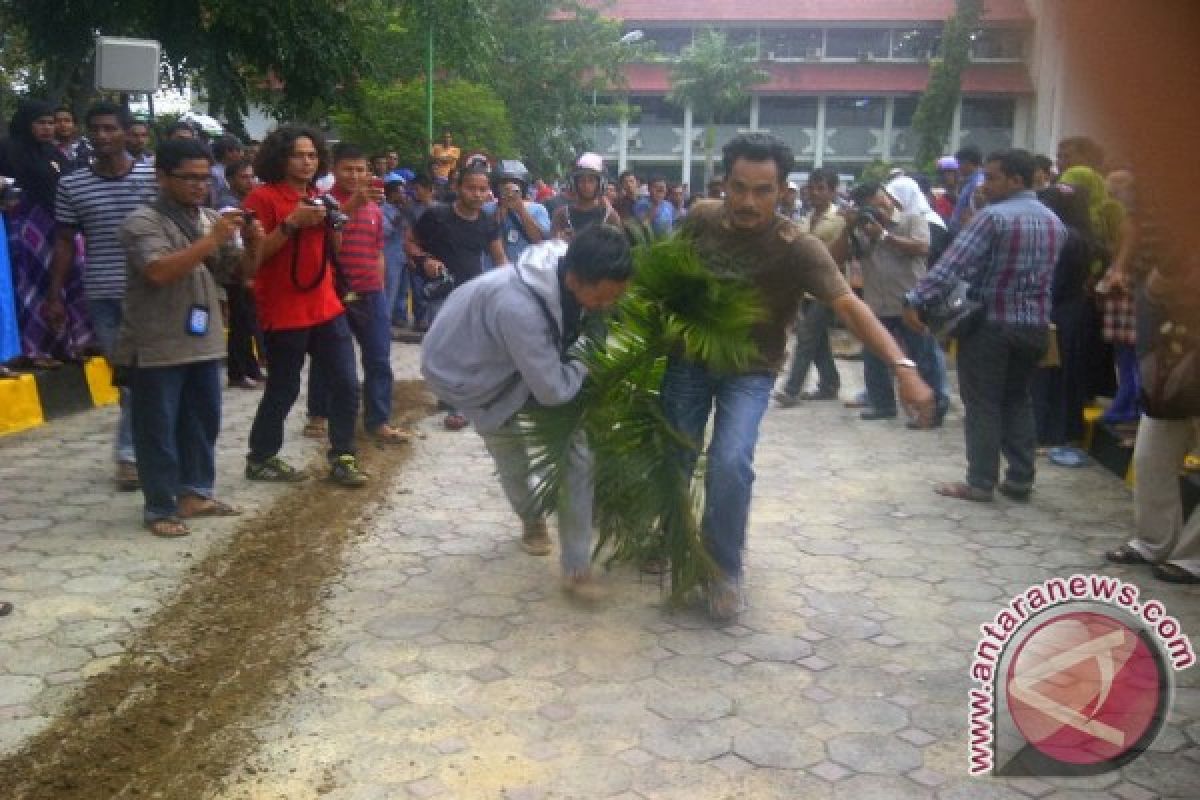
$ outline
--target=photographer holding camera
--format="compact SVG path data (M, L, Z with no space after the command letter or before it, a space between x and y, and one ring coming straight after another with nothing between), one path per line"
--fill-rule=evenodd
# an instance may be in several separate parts
M863 299L914 362L921 378L935 392L934 428L941 424L949 405L949 399L944 390L945 382L944 370L937 354L937 343L929 332L919 333L906 327L902 321L904 295L925 275L930 236L928 223L920 213L899 208L895 201L879 183L867 182L856 187L851 194L856 207L847 215L851 230L851 241L858 253L863 272ZM860 414L862 420L888 419L897 417L897 406L891 371L885 363L868 350L863 356L865 382L869 407ZM910 428L922 428L914 421L910 421Z
M333 173L336 183L327 198L336 199L345 218L338 241L336 266L347 290L342 296L347 321L360 349L363 369L364 429L378 441L388 443L406 442L409 436L389 424L392 407L393 374L390 362L391 329L390 309L384 289L384 219L379 204L383 199L382 179L372 177L365 152L353 144L342 142L333 147ZM308 422L305 428L305 435L321 437L325 434L332 399L322 371L314 369L310 373L308 392Z
M298 395L305 356L311 356L314 371L319 371L329 391L328 431L331 480L346 487L359 487L368 481L356 459L354 430L360 398L351 333L335 282L333 259L341 237L330 229L331 208L317 199L314 178L328 171L325 141L319 132L308 127L284 126L270 134L259 149L254 170L263 183L247 196L242 207L255 215L266 232L261 263L255 278L255 298L265 343L269 370L265 390L250 432L246 471L247 480L276 481L303 481L303 475L279 458L285 420Z
M174 537L188 534L185 518L232 515L238 512L214 498L215 446L220 427L221 405L220 362L226 351L220 312L218 283L256 267L263 235L261 225L235 208L219 213L203 206L208 198L211 156L201 141L181 139L163 142L155 158L160 195L155 201L134 211L116 233L126 256L128 277L121 330L113 357L114 365L127 369L133 416L133 442L145 505L145 527L155 536Z
M520 161L501 160L492 176L494 191L498 199L484 205L485 212L494 214L499 225L504 250L510 263L515 263L521 254L531 245L539 243L550 235L550 217L544 206L537 202L525 200L525 194L529 184L529 172Z

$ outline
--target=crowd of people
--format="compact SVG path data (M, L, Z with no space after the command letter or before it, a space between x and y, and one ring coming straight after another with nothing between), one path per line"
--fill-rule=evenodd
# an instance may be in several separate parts
M1113 397L1102 419L1132 441L1139 474L1164 474L1183 458L1173 421L1141 421L1139 361L1154 334L1133 302L1141 289L1173 285L1156 271L1152 229L1136 205L1129 170L1108 169L1099 146L1083 136L1062 141L1055 161L1014 148L985 155L970 145L938 161L933 177L893 170L886 180L845 187L836 170L815 168L803 186L788 180L795 166L790 148L768 133L739 134L724 150L724 175L690 198L684 185L624 171L613 182L600 155L583 152L557 189L515 161L468 154L445 132L420 170L402 169L395 151L373 153L301 125L284 125L251 147L229 134L208 142L182 122L164 131L152 153L149 128L118 105L100 101L87 111L81 138L68 111L28 100L15 113L0 151L0 174L14 178L3 199L19 343L4 369L45 369L98 352L108 357L122 398L114 449L116 486L144 492L144 526L156 536L186 536L189 518L239 513L215 495L214 449L220 426L222 386L263 391L247 442L246 479L291 482L307 477L280 457L286 418L298 398L305 361L310 363L304 434L328 440L329 478L347 488L368 483L356 454L357 428L381 443L404 444L412 434L392 425L392 338L424 335L422 372L444 406L447 430L475 427L483 437L511 505L523 522L522 548L538 556L551 551L546 522L532 510L527 459L513 433L516 414L529 402L554 405L574 398L587 374L571 349L589 315L615 304L632 277L631 247L672 235L689 238L710 270L738 274L759 292L766 316L752 334L760 357L742 374L716 374L681 357L667 364L662 390L664 413L691 446L678 461L690 475L714 419L706 456L705 542L720 571L708 594L715 618L737 614L758 427L773 395L780 407L839 398L842 384L829 336L839 320L863 345L864 393L844 400L867 422L905 417L915 431L943 425L951 404L946 352L937 336L938 306L962 284L976 311L955 332L968 465L965 480L935 487L941 496L983 502L1000 493L1020 502L1032 493L1039 450L1055 464L1083 464L1084 410L1096 397ZM1164 517L1162 487L1144 490L1138 480L1138 537L1107 555L1116 562L1150 561L1164 580L1200 582L1200 522ZM572 591L590 593L590 493L587 442L574 447L569 509L559 509L564 577Z

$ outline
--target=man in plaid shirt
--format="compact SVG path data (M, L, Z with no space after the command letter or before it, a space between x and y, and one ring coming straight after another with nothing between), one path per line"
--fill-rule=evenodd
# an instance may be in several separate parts
M1066 239L1066 230L1054 213L1040 203L1031 189L1035 162L1029 152L1017 149L991 153L985 161L983 190L990 204L976 214L924 278L906 296L905 323L918 330L925 330L919 311L948 294L960 278L971 285L971 296L985 304L986 319L958 342L958 369L961 395L965 409L965 434L968 466L966 482L938 485L934 491L945 496L978 501L991 500L995 489L1015 500L1026 500L1032 490L1035 472L1036 434L1030 391L1033 374L1047 347L1052 272ZM997 486L1001 451L1009 464L1004 481Z

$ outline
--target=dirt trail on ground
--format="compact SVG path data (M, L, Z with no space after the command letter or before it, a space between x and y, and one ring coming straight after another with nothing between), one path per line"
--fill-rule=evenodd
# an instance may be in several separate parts
M176 596L151 619L116 666L90 680L58 719L20 751L0 762L0 793L6 798L81 800L144 797L196 800L243 762L255 745L247 731L267 707L287 693L286 677L314 647L321 600L343 566L343 556L360 523L369 522L362 510L377 505L412 451L407 446L379 447L363 442L360 459L374 480L363 490L340 489L316 477L283 494L270 508L242 522L230 541L196 565ZM398 418L409 422L431 412L430 399L418 381L396 383L394 402ZM324 475L323 459L316 458L311 471Z

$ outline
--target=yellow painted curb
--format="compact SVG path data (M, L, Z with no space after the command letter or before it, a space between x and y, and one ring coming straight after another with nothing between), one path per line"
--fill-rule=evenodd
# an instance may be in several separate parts
M0 380L0 435L14 433L42 425L44 420L40 398L35 379L30 375L20 375L15 378Z
M112 371L106 359L95 357L85 362L84 367L85 375L93 402L96 407L116 404L119 400L119 393L117 388L111 384Z

